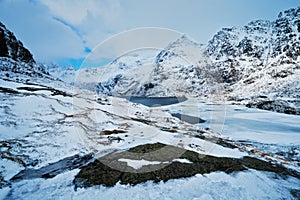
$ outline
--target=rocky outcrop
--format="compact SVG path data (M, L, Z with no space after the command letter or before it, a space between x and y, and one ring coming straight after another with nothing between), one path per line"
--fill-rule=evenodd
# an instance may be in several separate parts
M0 57L5 57L13 59L15 61L19 61L24 62L28 64L34 64L35 62L32 55L29 50L24 47L21 41L17 40L13 33L6 28L5 25L0 22Z
M300 174L296 171L291 170L279 165L275 165L269 162L264 161L251 157L235 158L217 157L206 155L202 155L195 152L183 149L173 146L166 145L161 143L156 143L154 144L148 144L137 146L121 153L112 153L98 159L81 168L81 170L76 176L73 182L75 184L75 188L82 187L89 187L97 185L102 185L110 187L114 186L116 183L134 185L151 181L157 183L161 181L165 182L171 179L174 179L193 176L197 174L204 174L218 171L222 171L226 173L232 173L251 169L272 172L282 176L291 176L299 178ZM141 161L147 161L152 164L143 166L140 168L135 168L128 166L124 160L137 159ZM163 149L163 151L158 150Z
M41 82L41 78L54 79L50 75L45 69L44 66L36 64L35 60L34 60L32 55L29 50L24 47L22 43L17 39L11 31L9 31L0 21L0 74L2 78L19 82L34 82L36 81Z

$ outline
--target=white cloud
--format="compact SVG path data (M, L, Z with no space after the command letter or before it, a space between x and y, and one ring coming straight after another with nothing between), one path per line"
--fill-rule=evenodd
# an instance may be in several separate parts
M80 0L43 0L42 3L47 6L52 16L65 22L67 26L76 27L78 33L87 47L93 48L106 38L112 34L117 33L118 29L112 25L117 24L119 15L118 14L121 8L120 2L117 0L106 0L102 1L96 0L88 0L84 1Z
M56 17L60 18L69 23L76 26L80 26L89 19L93 18L103 22L107 25L109 25L117 19L120 8L120 4L118 0L101 0L103 1L95 0L65 0L42 0L41 2L48 7L52 15Z
M53 19L48 10L47 7L36 2L18 1L2 1L0 8L0 19L7 27L9 29L15 33L18 39L22 41L27 48L33 53L36 60L44 62L54 62L63 58L75 58L84 56L84 46L80 38L69 28Z

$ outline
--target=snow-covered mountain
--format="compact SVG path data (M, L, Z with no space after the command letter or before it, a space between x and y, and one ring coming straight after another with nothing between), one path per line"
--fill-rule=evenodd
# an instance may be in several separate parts
M226 84L228 98L232 100L250 100L249 106L257 106L261 108L279 111L289 113L300 113L299 103L300 91L299 77L300 73L300 8L296 8L281 12L276 20L272 22L261 20L252 21L245 26L240 28L225 28L218 32L209 42L206 48L206 54L214 59L214 63L218 68L223 80ZM258 98L263 95L266 99ZM264 102L267 104L265 107Z
M142 84L137 80L138 76L127 74L127 71L120 71L119 76L122 75L121 81L114 86L108 88L115 89L116 94L155 96L163 96L179 94L184 91L193 95L202 95L207 92L211 85L204 85L209 80L215 84L219 82L224 84L230 90L235 90L234 95L240 95L248 98L260 94L269 94L273 92L280 93L281 89L288 90L286 86L295 80L299 72L299 35L299 8L288 10L280 13L277 19L273 22L261 20L252 21L243 27L224 28L220 31L209 41L208 45L200 45L185 36L172 43L157 55L151 66L145 66L143 70L148 73L139 75L144 77L149 74ZM110 75L108 71L106 76L115 79L116 74ZM129 86L133 88L130 90L125 90ZM150 84L151 88L146 87ZM133 84L139 82L140 84Z
M208 45L206 48L206 53L213 58L220 71L223 78L224 82L231 84L240 82L240 84L245 83L244 88L252 87L256 92L260 92L256 89L264 90L273 86L264 86L260 85L261 88L256 88L255 85L263 81L264 84L269 84L262 80L266 79L270 80L284 78L294 74L295 70L299 70L300 40L299 41L300 32L299 23L300 13L299 8L296 9L292 9L282 12L274 22L260 20L252 21L245 26L240 28L225 28L220 31L210 40Z
M108 79L98 84L98 92L101 93L130 96L130 95L139 96L199 96L206 93L211 92L213 83L219 77L213 75L214 71L209 58L204 53L203 47L184 35L182 37L170 44L163 50L157 53L155 57L149 57L153 60L147 59L147 63L139 62L139 66L128 63L124 64L127 66L126 70L113 70L116 68L114 63L105 67L105 72L101 77L109 77ZM128 55L118 58L121 59L128 60Z
M224 28L213 36L207 45L201 45L184 35L169 45L163 50L150 62L134 66L128 57L120 57L126 62L114 63L101 69L86 70L81 76L92 70L100 82L94 81L89 87L101 93L113 95L138 96L204 96L239 103L247 104L248 106L296 114L300 114L299 101L300 86L298 78L300 74L300 42L299 7L282 12L275 21L255 20L242 27ZM118 67L123 65L128 66L123 69Z
M168 96L174 95L175 96L200 96L211 92L212 86L212 82L216 81L217 76L213 76L213 66L211 61L204 53L202 45L196 43L186 36L184 34L181 38L170 44L156 56L155 65L152 70L149 79L149 81L154 87L145 93L146 96L153 96L157 95Z

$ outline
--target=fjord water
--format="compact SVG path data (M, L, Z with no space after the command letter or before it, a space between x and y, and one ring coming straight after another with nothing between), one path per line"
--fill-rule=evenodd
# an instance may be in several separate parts
M122 98L125 98L130 101L135 103L139 103L149 107L156 107L170 105L179 103L184 101L187 100L185 97L178 97L174 96L170 97L153 97L135 96L126 96Z

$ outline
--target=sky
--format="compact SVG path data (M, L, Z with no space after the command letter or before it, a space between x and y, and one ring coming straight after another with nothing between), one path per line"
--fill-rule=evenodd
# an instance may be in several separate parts
M218 30L224 27L238 27L246 24L252 20L258 19L273 20L277 17L280 11L299 6L299 0L150 0L40 0L0 0L0 21L5 24L7 28L13 32L20 41L32 52L34 57L38 62L58 64L63 66L68 65L80 66L83 60L96 49L99 45L120 33L125 33L132 30L139 30L146 27L156 27L169 32L172 36L156 34L148 37L147 33L138 32L142 37L155 39L155 36L160 37L158 41L170 42L175 39L176 33L185 34L192 38L197 42L206 44ZM132 38L129 42L135 42Z

